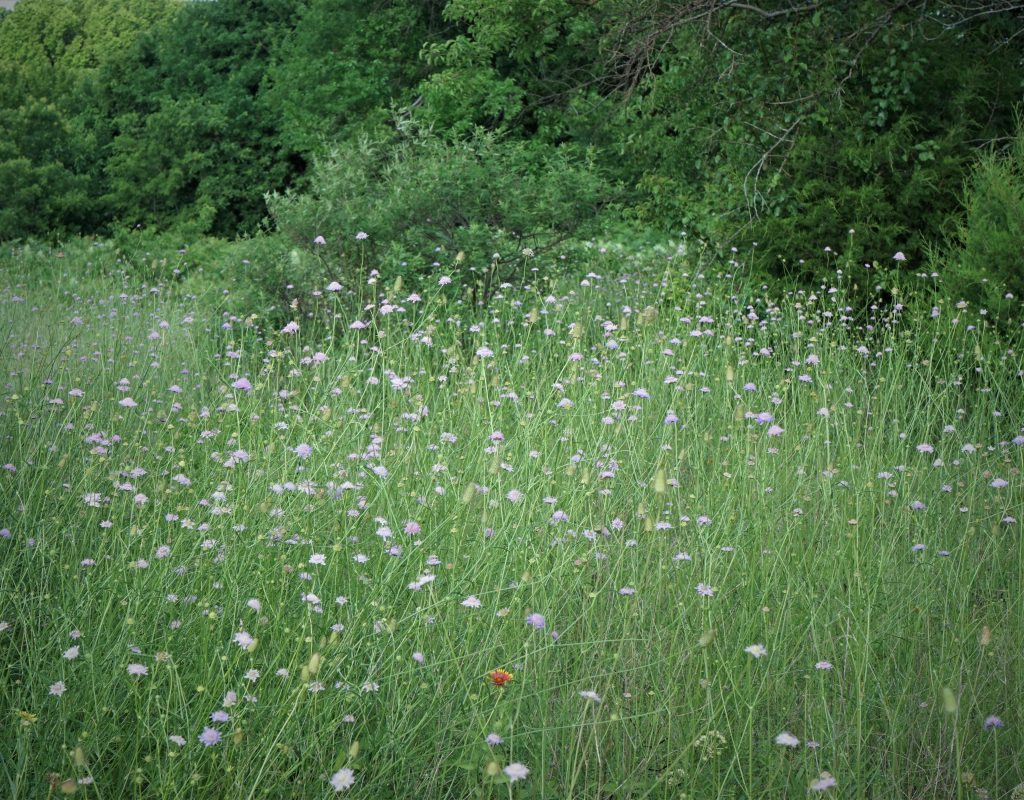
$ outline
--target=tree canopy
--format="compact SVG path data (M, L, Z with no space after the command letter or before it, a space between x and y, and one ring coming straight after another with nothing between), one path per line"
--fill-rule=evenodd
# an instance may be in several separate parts
M416 169L394 161L449 147L456 161L485 139L490 158L505 148L515 163L575 165L595 178L605 196L573 211L585 218L601 216L666 231L691 230L729 246L755 247L765 269L800 273L799 262L829 246L870 262L900 249L919 257L949 232L973 167L985 153L1006 149L1015 131L1015 105L1024 94L1024 65L1019 57L1024 4L1007 0L872 0L735 2L731 0L398 0L269 0L178 3L173 0L24 0L0 20L0 171L18 191L0 200L0 235L7 238L142 225L232 236L269 225L266 197L331 183L316 170L336 170L339 150L382 152L396 141L406 142L371 169L411 175ZM394 200L402 193L385 181L374 185Z

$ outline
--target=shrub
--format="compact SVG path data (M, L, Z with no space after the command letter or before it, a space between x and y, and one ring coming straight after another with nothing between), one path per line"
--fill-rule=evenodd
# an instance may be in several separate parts
M372 269L379 270L384 281L401 275L415 285L433 276L440 264L455 264L477 299L486 301L499 283L527 270L530 251L539 254L580 231L593 221L611 191L589 159L567 149L535 143L503 140L498 135L476 131L468 138L450 142L428 131L400 128L391 139L338 144L315 164L309 191L303 194L276 194L267 201L279 229L295 242L316 251L334 270L333 278L354 287ZM328 242L320 247L312 244L318 235Z
M955 220L949 248L934 260L942 262L948 285L962 298L985 306L992 313L1002 316L1018 306L1024 294L1024 124L1018 124L1016 133L1010 145L1003 152L993 151L979 159L965 185L962 216Z

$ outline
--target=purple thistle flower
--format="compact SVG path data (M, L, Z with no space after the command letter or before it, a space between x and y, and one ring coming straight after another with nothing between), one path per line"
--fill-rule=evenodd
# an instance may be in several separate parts
M545 618L542 614L536 613L531 613L526 618L526 623L535 629L540 630L545 628L546 624Z

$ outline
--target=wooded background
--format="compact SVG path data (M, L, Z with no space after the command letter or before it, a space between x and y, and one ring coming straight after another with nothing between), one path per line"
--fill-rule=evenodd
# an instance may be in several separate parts
M812 280L826 247L854 263L890 263L898 249L915 269L939 259L970 287L996 280L1020 294L1024 235L1024 150L1018 114L1024 91L1024 3L974 0L863 0L840 2L689 0L223 0L183 3L176 0L22 0L0 26L0 238L59 237L139 228L232 238L276 230L303 242L318 234L367 231L374 249L366 253L387 269L437 247L472 254L538 248L615 225L706 238L727 256L733 246L765 273Z

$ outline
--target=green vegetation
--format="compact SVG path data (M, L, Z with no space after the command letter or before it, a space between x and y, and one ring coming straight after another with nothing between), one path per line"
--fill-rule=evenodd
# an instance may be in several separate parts
M655 800L828 797L1024 799L1024 719L1015 701L1024 685L1024 482L1024 59L1024 9L1016 0L23 0L0 18L0 740L0 785L10 798L414 798Z
M7 796L219 798L280 797L466 797L768 798L791 797L911 798L1009 796L1022 790L1022 669L1022 353L1019 333L1007 341L970 304L950 305L928 277L883 284L892 301L854 320L847 278L774 297L703 262L683 245L636 251L594 245L573 271L594 273L584 281L542 286L540 271L496 293L486 311L472 305L451 261L437 271L453 283L419 294L378 284L353 305L343 291L296 297L287 326L222 311L220 290L197 296L176 285L140 282L110 245L76 245L60 253L32 248L7 251L0 283L3 324L0 493L0 744ZM192 254L149 253L158 272L188 271Z
M674 236L683 230L713 243L722 253L753 248L758 273L813 283L818 257L828 246L857 263L885 263L899 250L913 269L930 257L974 280L977 258L958 258L986 236L980 205L1014 202L988 172L1014 148L1016 104L1024 94L1024 67L1017 47L1024 21L1017 4L856 2L747 4L712 0L619 0L597 3L568 0L383 0L369 4L353 0L177 2L173 0L73 3L68 0L24 0L0 22L0 175L13 190L0 199L0 239L108 234L135 227L178 232L181 238L253 236L285 221L290 236L309 235L313 199L332 208L320 221L345 227L315 232L335 241L374 229L373 263L387 277L427 240L462 250L477 269L534 235L545 241L628 225ZM442 193L443 221L425 220L418 210L448 161L458 170ZM1020 251L1020 232L1010 225L999 248ZM279 201L269 212L265 198L292 194L283 218ZM540 231L530 213L549 222ZM522 178L523 192L507 191Z

